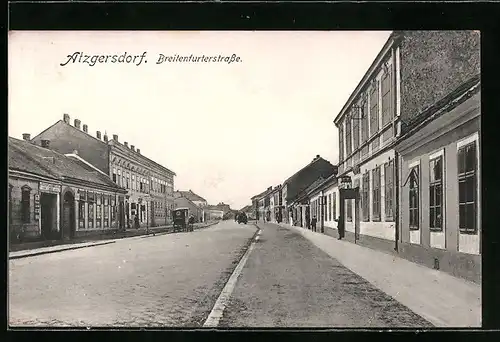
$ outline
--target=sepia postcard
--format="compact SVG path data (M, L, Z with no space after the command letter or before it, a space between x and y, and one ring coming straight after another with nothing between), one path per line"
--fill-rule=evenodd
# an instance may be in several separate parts
M481 327L481 79L479 31L14 31L8 33L8 323L9 327L138 328L431 328Z

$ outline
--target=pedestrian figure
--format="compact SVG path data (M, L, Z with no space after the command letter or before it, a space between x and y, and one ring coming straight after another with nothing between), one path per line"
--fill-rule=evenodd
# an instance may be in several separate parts
M135 220L134 224L135 222L135 228L138 229L139 229L140 226L139 221L138 215L135 215L134 222Z
M345 230L345 226L344 219L339 216L338 221L338 240L341 240L344 236Z
M317 220L316 216L313 216L313 218L311 222L312 230L315 231L316 231L316 226Z

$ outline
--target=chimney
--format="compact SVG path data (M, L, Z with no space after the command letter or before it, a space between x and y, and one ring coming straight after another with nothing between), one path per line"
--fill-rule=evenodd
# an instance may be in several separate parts
M104 138L103 136L105 142L108 142L108 138L107 134L104 134Z
M64 114L63 117L63 121L68 124L70 124L70 118L69 114Z
M117 143L118 141L118 135L114 134L113 137L113 141L114 139Z
M96 134L97 139L101 140L101 132L99 131L97 131Z
M140 149L137 149L137 153L141 154L140 153Z
M23 140L28 141L30 141L30 134L28 133L24 133L23 135L22 133L23 139Z
M128 142L125 141L124 144L127 148L128 146Z
M83 131L87 133L88 133L88 127L85 123L83 126Z
M81 129L80 128L81 121L77 119L75 119L74 121L74 125L77 129Z
M133 145L131 145L131 150L134 151L135 151L135 146Z
M50 140L43 139L42 141L41 139L41 146L48 149L50 146Z

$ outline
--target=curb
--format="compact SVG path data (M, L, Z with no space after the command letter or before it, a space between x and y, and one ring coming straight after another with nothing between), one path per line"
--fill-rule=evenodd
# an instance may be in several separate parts
M167 232L151 233L145 236L140 236L137 238L148 238L152 237L165 235L177 233L181 233L180 232L168 231ZM194 232L196 230L204 229L215 225L219 223L220 222L216 222L205 226L199 227L194 228Z
M60 252L64 251L80 249L84 248L100 246L114 243L117 241L106 241L108 242L98 243L82 246L75 246L64 248L54 250L42 251L27 254L14 256L9 256L9 260L30 257L35 256Z

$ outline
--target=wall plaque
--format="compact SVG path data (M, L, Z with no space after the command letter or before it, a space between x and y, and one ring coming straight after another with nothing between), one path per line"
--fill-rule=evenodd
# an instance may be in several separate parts
M57 185L46 183L40 183L39 190L40 188L40 191L55 193L60 193L61 191L61 187Z

